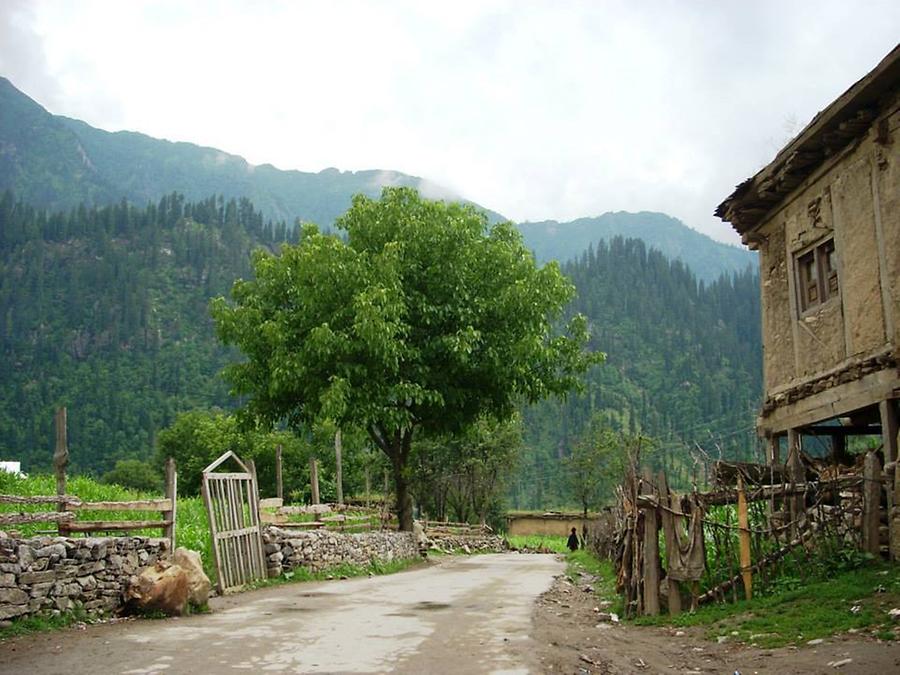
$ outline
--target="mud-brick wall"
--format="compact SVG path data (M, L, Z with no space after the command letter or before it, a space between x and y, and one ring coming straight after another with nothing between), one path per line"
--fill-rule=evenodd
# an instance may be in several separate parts
M372 532L348 534L323 531L291 531L269 526L264 533L264 543L269 577L274 577L298 567L302 567L312 571L320 571L342 564L366 566L374 561L387 562L398 560L419 558L420 554L416 534L404 532Z
M47 612L55 613L77 608L92 612L115 611L123 606L130 578L141 568L168 554L168 540L137 537L92 538L74 539L55 537L22 539L5 537L0 540L0 621Z

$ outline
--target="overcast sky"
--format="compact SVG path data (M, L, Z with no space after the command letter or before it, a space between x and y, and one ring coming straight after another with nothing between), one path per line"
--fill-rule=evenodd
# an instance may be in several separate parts
M172 2L0 0L0 73L53 113L68 115L107 130L133 129L153 136L211 146L284 169L392 169L421 176L515 220L570 219L618 210L663 210L715 238L735 241L729 229L710 214L736 184L756 171L817 112L877 64L900 40L900 1L641 1L547 2L499 1L238 2L186 0Z

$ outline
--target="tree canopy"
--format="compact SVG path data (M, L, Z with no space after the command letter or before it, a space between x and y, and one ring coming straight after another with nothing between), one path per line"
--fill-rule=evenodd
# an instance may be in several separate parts
M392 462L401 530L413 527L406 469L415 429L436 433L460 431L485 414L502 419L509 416L521 400L536 401L553 394L562 395L577 385L579 375L603 356L585 351L588 335L585 317L574 315L563 332L553 329L575 290L554 262L539 268L512 223L488 226L487 217L470 206L424 200L411 188L387 188L379 201L356 195L351 208L337 222L347 239L305 225L297 246L285 245L277 256L260 250L254 257L255 280L235 282L231 303L220 297L211 304L219 338L243 351L247 359L225 369L234 393L245 398L244 417L257 425L283 420L297 429L323 422L364 427Z

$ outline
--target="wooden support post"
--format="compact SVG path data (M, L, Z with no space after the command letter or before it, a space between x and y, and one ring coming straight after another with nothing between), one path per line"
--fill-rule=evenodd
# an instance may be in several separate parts
M749 521L748 506L742 477L738 475L738 513L740 556L740 564L746 600L752 600L752 595L751 542L751 537L749 529Z
M864 551L878 556L880 551L879 532L881 492L881 464L877 456L872 450L866 453L864 467L862 541Z
M792 485L800 484L805 482L805 471L800 457L801 449L801 437L798 429L789 429L788 434L788 475ZM805 497L801 495L794 495L789 498L791 529L792 538L796 537L799 532L800 520L805 508Z
M170 553L174 553L176 542L177 491L177 477L176 464L174 458L170 457L166 460L165 467L165 495L171 504L171 509L162 512L163 520L170 521L170 524L165 527L164 536L169 539Z
M311 499L313 505L320 503L317 459L313 457L310 460Z
M898 452L898 417L896 400L884 400L879 405L885 462L885 466L894 464L894 484L887 486L887 503L889 546L889 556L891 560L900 561L900 481L897 476Z
M780 464L780 436L773 434L767 438L766 455L767 463L774 466Z
M282 455L282 445L280 444L276 446L275 457L276 485L276 494L277 498L282 499L284 498L283 491L283 478Z
M673 616L681 613L682 609L679 581L671 578L670 574L672 567L670 542L677 541L673 526L681 527L674 517L666 518L663 513L663 519L667 553L667 593L669 614ZM660 505L667 506L674 511L678 505L676 497L669 492L665 470L661 470L658 475L658 486Z
M642 512L644 520L643 567L643 614L648 615L659 615L659 594L660 576L658 520L658 515L655 508L642 508ZM652 484L652 477L649 468L644 468L641 495L654 495L655 491Z
M334 441L336 468L336 472L335 479L336 483L337 501L338 504L343 504L342 470L342 438L341 431L339 428L335 434Z
M66 469L69 458L69 453L67 443L67 407L60 407L57 411L55 417L55 448L53 461L56 478L56 491L58 497L66 497ZM66 523L61 521L58 525L59 536L69 536L69 530ZM57 505L57 512L66 512L66 502L62 499Z
M367 464L364 469L365 487L365 505L367 509L370 505L371 479L370 472L370 468Z

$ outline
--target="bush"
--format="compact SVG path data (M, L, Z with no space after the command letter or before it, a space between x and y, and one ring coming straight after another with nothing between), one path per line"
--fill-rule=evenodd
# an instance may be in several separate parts
M118 460L113 469L102 476L100 482L109 485L119 485L123 487L143 492L161 492L163 488L163 477L151 464L137 459Z

